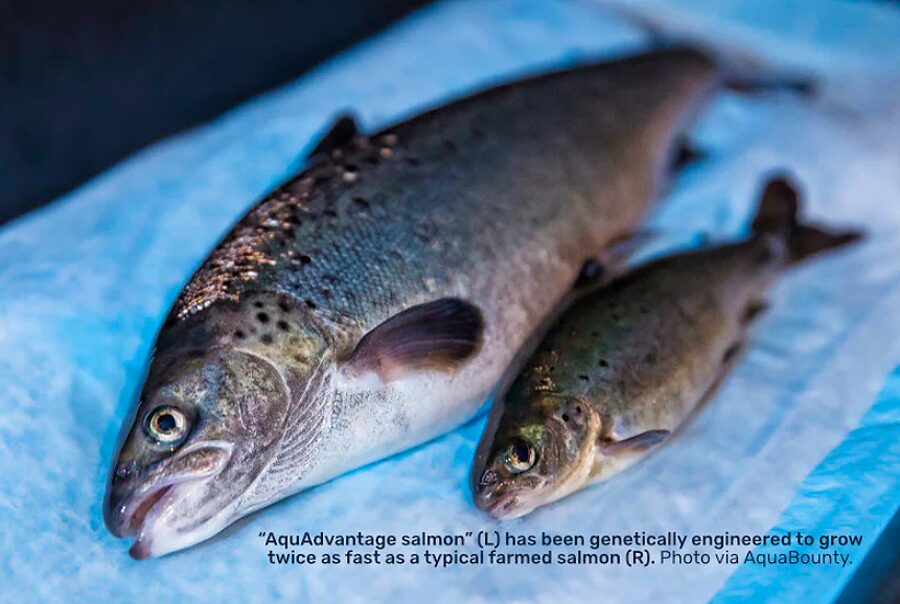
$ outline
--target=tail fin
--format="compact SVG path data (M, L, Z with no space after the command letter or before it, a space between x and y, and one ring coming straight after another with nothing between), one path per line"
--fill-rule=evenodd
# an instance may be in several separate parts
M659 16L659 11L650 11L644 6L636 5L629 0L594 0L597 4L647 33L651 39L651 46L658 50L674 47L689 47L701 52L716 64L722 86L733 91L746 94L758 94L774 92L792 92L804 97L817 97L819 90L819 83L815 74L809 70L791 66L776 65L749 49L721 38L713 42L700 34L686 22L670 23Z
M787 176L778 175L769 179L763 192L758 211L752 225L752 233L757 234L772 234L786 239L789 253L789 265L798 262L810 256L832 249L841 247L860 240L863 236L863 232L854 230L838 231L830 230L818 225L804 224L798 221L799 202L797 189Z

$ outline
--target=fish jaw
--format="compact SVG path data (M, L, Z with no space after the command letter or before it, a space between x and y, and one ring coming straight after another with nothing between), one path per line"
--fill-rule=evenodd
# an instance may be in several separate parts
M510 492L494 497L488 496L482 499L476 499L476 506L483 510L494 519L502 521L515 519L528 514L541 504L524 493Z
M182 529L168 524L166 520L170 517L170 511L178 507L179 500L190 499L189 489L184 489L180 492L173 487L165 493L149 510L144 518L136 539L129 550L129 554L135 561L163 555L187 548L210 538L221 531L237 518L236 503L228 506L210 518L188 529Z
M174 518L182 519L190 516L184 513L193 509L200 495L206 491L209 482L216 478L230 461L233 447L228 442L205 441L187 449L176 457L174 461L203 458L203 465L194 465L191 472L164 474L138 491L130 490L128 481L120 482L114 477L107 491L107 499L104 509L104 520L111 533L117 537L124 538L137 535L137 539L131 549L131 555L137 559L160 555L187 545L177 545L172 548L172 543L196 543L221 530L227 522L209 532L217 524L211 521L222 516L220 512L199 521L195 520L174 530L179 536L174 540L170 534L161 540L157 534L173 532L173 528L165 526Z

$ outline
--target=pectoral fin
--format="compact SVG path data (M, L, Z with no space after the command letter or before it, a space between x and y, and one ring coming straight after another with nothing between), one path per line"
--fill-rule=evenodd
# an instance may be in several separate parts
M628 455L642 453L663 442L672 433L668 430L651 430L636 435L620 441L601 441L598 448L602 454L610 456Z
M453 372L477 353L483 340L484 322L480 310L469 302L456 298L445 298L412 307L387 320L362 337L353 352L345 363L345 368L349 373L360 374L373 371L384 381L396 380L411 371L426 370Z

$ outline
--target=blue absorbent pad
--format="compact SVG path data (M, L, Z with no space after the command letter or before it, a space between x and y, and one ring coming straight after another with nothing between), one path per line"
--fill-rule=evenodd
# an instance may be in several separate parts
M853 533L864 539L854 551L856 565L898 509L900 377L889 377L900 360L900 114L889 102L900 97L889 75L900 73L900 16L886 4L841 1L634 0L629 7L724 52L753 56L769 70L808 68L821 83L822 94L808 99L787 93L752 95L721 93L704 113L693 134L709 157L679 176L651 221L659 236L646 255L695 244L701 234L720 241L743 234L765 172L789 169L804 186L808 213L813 219L865 228L865 243L790 271L772 291L770 309L754 328L746 355L715 396L671 443L626 473L501 527L473 507L466 480L483 417L412 451L356 471L257 513L206 544L156 560L134 562L102 525L102 494L119 427L135 396L156 330L183 283L225 231L255 200L302 165L304 153L336 114L352 109L371 130L481 86L527 73L632 51L648 45L647 33L609 11L607 1L438 2L299 79L203 126L151 146L48 207L0 228L0 585L0 601L129 602L515 602L726 602L750 595L754 601L831 601L852 574L853 568L798 566L760 569L749 565L561 566L270 566L260 532L411 533L456 534L499 529L519 533L765 533L793 530Z

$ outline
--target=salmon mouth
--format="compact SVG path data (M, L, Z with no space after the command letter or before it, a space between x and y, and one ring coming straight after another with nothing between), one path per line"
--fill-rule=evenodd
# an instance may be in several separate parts
M159 536L160 532L174 532L180 534L189 533L209 520L206 516L197 517L187 524L176 527L161 526L158 520L169 511L171 504L177 505L180 494L201 486L209 481L212 477L202 477L198 478L190 478L153 489L144 494L128 505L124 517L127 533L123 537L137 536L129 550L131 557L137 560L142 560L159 554L154 553L154 535Z
M172 459L167 469L169 474L157 475L156 479L142 489L135 489L136 485L131 480L117 486L115 476L110 484L104 509L104 518L111 533L118 538L137 537L129 552L134 559L143 559L151 556L151 535L159 531L159 521L162 516L171 516L173 505L191 494L221 473L231 458L232 445L221 442L205 442L188 448ZM180 527L180 530L190 530L192 527ZM191 526L202 524L204 519Z
M515 518L519 515L514 507L518 504L519 499L515 493L507 493L501 495L490 501L485 501L482 508L486 512L491 516L499 520L503 520Z
M152 526L155 520L160 514L174 494L175 485L170 484L159 488L147 493L134 504L134 510L125 518L129 533L125 536L138 535L129 550L131 557L137 560L143 560L151 555L151 548L147 528Z
M157 505L164 505L166 497L171 491L175 485L171 484L149 491L132 503L126 509L124 523L127 532L120 536L125 537L135 535L143 526L148 516Z
M178 485L169 484L147 494L138 502L133 514L128 519L128 525L132 535L137 534L137 538L128 550L129 555L136 560L143 560L151 556L153 549L150 535L155 521L166 508L166 504L172 499ZM197 481L187 481L192 483Z

